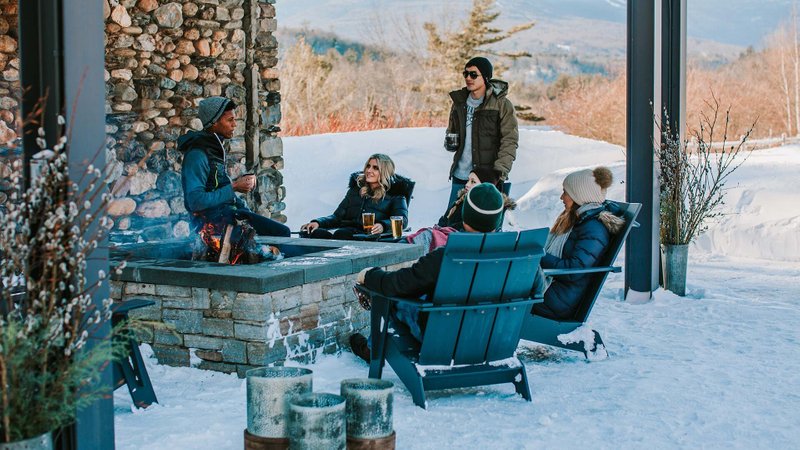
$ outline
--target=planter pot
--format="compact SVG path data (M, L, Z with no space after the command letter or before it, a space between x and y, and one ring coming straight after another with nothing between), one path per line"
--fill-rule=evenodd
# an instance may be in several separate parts
M662 256L662 263L664 280L664 288L680 296L685 296L686 292L686 283L688 259L688 244L674 245L676 244L661 244Z
M346 399L347 438L370 439L385 438L393 434L393 382L377 379L346 379L341 382L341 396Z
M246 371L247 385L247 431L254 436L269 438L288 438L288 432L286 416L288 411L288 400L296 396L307 393L312 392L312 371L308 369L292 367L264 367Z
M48 432L38 436L24 440L8 443L0 443L0 450L53 450L52 434Z
M334 394L324 393L311 393L292 398L289 402L289 417L288 417L290 449L305 450L315 450L319 449L334 450L346 450L346 440L345 398Z

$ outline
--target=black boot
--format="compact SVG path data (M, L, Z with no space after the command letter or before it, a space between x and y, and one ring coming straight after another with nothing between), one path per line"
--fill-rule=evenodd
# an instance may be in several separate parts
M371 353L368 342L367 338L362 335L358 333L352 334L349 339L349 344L350 342L352 352L357 356L366 362L369 363L371 359Z

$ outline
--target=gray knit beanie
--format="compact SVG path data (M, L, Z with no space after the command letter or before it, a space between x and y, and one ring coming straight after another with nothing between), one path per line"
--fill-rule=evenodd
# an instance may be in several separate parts
M216 96L204 99L200 102L198 116L202 123L202 128L205 129L211 126L218 121L226 109L233 109L231 108L227 108L232 101L224 97Z
M571 173L563 180L563 189L577 205L582 205L588 203L601 203L605 201L608 187L610 187L613 181L613 176L610 170L606 167L601 166L594 169L587 169Z
M482 183L471 188L466 194L462 209L462 216L463 222L477 231L484 232L492 232L499 228L503 213L504 207L504 200L501 194L495 186L489 183Z

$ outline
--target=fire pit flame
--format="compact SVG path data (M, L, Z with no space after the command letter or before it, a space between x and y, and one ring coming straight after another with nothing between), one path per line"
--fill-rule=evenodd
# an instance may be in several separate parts
M225 225L221 224L206 223L198 232L198 237L195 241L195 246L193 253L193 260L202 260L234 265L238 263L251 264L258 263L261 259L258 245L255 241L255 230L245 222Z

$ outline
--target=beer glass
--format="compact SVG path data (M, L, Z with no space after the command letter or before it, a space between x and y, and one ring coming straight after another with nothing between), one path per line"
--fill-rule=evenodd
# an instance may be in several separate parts
M364 212L366 213L362 213L362 222L365 234L371 234L375 219L375 213L368 213Z
M446 133L445 138L445 148L449 151L454 152L458 150L459 144L459 133Z
M391 220L392 235L396 240L402 236L403 228L403 216L391 216L390 220Z

